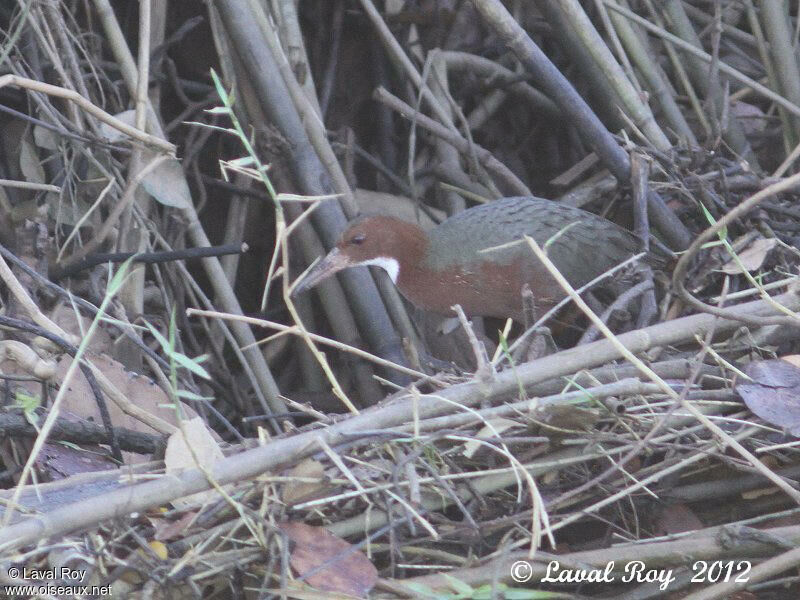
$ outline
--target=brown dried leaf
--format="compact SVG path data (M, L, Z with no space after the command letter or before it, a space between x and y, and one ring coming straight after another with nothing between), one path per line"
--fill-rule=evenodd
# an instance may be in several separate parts
M169 437L164 460L167 473L174 473L199 467L209 469L225 456L203 420L199 416L183 422L183 430L177 430ZM217 490L212 489L173 500L172 504L178 508L185 507L216 498Z
M191 202L191 195L182 166L176 158L168 158L145 175L141 183L142 187L157 201L167 206L180 209L187 208ZM145 164L157 156L156 152L145 151Z
M666 506L660 513L656 521L656 529L659 535L667 535L702 529L704 525L698 517L686 504L680 503Z
M98 450L85 450L72 444L54 443L46 442L37 456L34 464L41 478L47 481L54 481L67 478L79 473L102 471L114 468L116 464Z
M776 359L749 363L743 371L754 381L738 383L736 390L751 411L769 423L785 428L795 436L800 436L800 368L784 360Z
M178 519L173 521L163 518L153 518L149 519L155 529L154 540L165 541L177 538L182 535L184 531L193 521L197 515L197 511L187 511Z
M731 112L736 118L741 125L746 135L756 134L764 131L769 122L768 116L758 107L752 104L740 101L731 102Z
M768 254L777 244L777 239L773 238L760 238L755 240L742 251L738 253L739 260L744 268L749 272L755 271L761 267ZM722 267L722 271L732 275L739 274L743 271L735 260L732 259Z
M477 438L493 438L502 437L502 434L509 429L521 425L516 421L503 418L496 418L494 419L489 419L487 423L480 429L476 435ZM473 458L478 450L486 447L482 441L472 440L465 444L463 452L464 457L468 459Z
M170 405L170 400L166 393L149 378L127 371L122 364L105 355L96 355L92 353L88 358L128 400L140 408L160 418L169 423L177 425L176 411ZM86 420L99 424L103 422L93 393L81 370L77 370L66 391L60 409L60 416L78 422ZM104 394L104 399L108 410L112 425L144 433L153 434L153 429L123 411L108 395ZM62 355L55 365L55 373L50 381L60 386L73 359L67 355ZM26 391L30 396L39 396L41 392L40 384L35 381L19 381L15 388ZM4 360L0 364L0 369L7 374L28 374L16 361ZM133 453L122 452L126 464L136 464L149 461L149 457ZM186 418L196 418L197 414L191 407L183 405L182 409Z
M56 306L48 316L54 322L67 332L78 336L78 339L82 339L91 324L91 317L87 317L77 314L72 305L68 303L63 303ZM99 355L111 354L115 340L115 337L110 334L108 328L100 326L96 328L90 341L90 351Z
M572 430L591 430L600 418L596 410L582 408L572 405L549 405L533 410L532 417L537 421L559 429Z
M94 364L125 397L140 408L172 424L178 425L175 410L171 405L167 394L149 378L126 370L122 364L106 355L92 355L87 358ZM98 423L102 422L93 394L82 372L78 370L72 380L63 401L61 410ZM152 434L153 430L135 418L124 413L110 398L106 396L106 402L113 425ZM59 360L55 377L56 382L61 382L72 360L69 356L63 356ZM187 419L196 417L197 413L190 407L183 405L182 410ZM130 457L135 463L146 459L136 455L126 456L126 463Z
M276 597L280 597L283 595L293 600L354 600L356 597L346 594L333 594L330 592L319 592L305 585L291 582L284 588L275 588L265 589L264 591L272 594Z
M324 528L312 526L297 522L288 522L277 525L294 544L289 563L299 576L309 575L303 579L310 585L322 591L349 594L360 598L365 596L374 586L377 581L377 570L364 554L342 539L334 535Z
M287 475L289 477L295 477L305 479L314 478L318 481L290 481L286 483L283 489L282 496L283 501L288 505L298 504L315 498L322 497L322 493L329 489L324 473L324 466L319 462L312 459L305 459L292 468Z
M799 368L800 368L800 355L788 355L780 357L782 361L783 360Z

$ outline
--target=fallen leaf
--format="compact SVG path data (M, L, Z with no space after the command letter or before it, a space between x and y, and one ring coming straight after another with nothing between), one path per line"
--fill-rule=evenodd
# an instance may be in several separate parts
M746 491L741 493L741 499L749 501L753 501L766 496L771 496L779 493L778 488L774 487L764 487Z
M485 425L479 430L475 437L480 438L494 438L499 441L502 439L500 434L511 428L520 425L519 423L510 419L499 418L489 419ZM485 442L475 440L471 440L465 444L463 452L464 457L469 459L472 458L481 447L485 447Z
M37 456L34 464L41 478L46 481L54 481L62 479L81 473L109 470L115 467L115 463L99 449L94 450L81 448L75 444L67 443L56 443L46 442Z
M165 544L161 541L153 540L148 543L149 546L158 557L160 559L165 561L168 557L168 550Z
M773 238L760 238L755 240L742 251L737 254L742 266L749 272L755 271L761 267L768 254L777 244L777 239ZM742 270L737 262L733 258L722 267L722 272L733 275L742 273Z
M128 140L128 136L116 128L106 123L100 123L100 134L110 143ZM135 109L131 109L115 114L115 118L132 127L135 127L135 117L136 113Z
M749 136L763 132L769 123L769 118L760 108L754 105L740 101L731 102L731 111L742 128L745 134Z
M292 468L286 476L301 479L316 479L316 481L290 481L285 484L282 493L282 500L288 505L298 504L318 497L322 497L319 493L328 489L327 480L324 475L324 466L319 462L310 458L302 461Z
M140 408L172 424L177 425L176 412L166 392L149 378L126 370L124 366L107 355L98 355L92 354L86 358L98 368L125 397ZM67 411L98 423L102 422L93 394L82 372L79 369L71 381L62 405L62 412ZM105 399L114 426L127 428L153 434L153 429L123 412L109 397ZM61 382L73 359L68 356L62 356L58 362L54 382ZM196 417L197 413L189 406L183 405L182 410L187 420ZM38 388L33 388L34 394Z
M79 314L70 303L59 303L51 312L48 316L54 322L67 332L75 335L78 339L82 339L92 322L92 318ZM118 334L112 335L107 327L97 327L94 332L91 339L90 344L91 351L99 355L111 355L115 342L118 341Z
M59 148L60 136L52 130L39 125L33 127L33 138L36 145L41 148L49 150L56 150Z
M781 360L788 362L797 367L800 368L800 355L786 355L781 357Z
M32 140L32 136L25 135L21 140L19 151L20 168L26 181L32 183L47 183L47 178L35 145Z
M200 467L209 469L225 456L203 420L199 416L190 420L184 421L183 430L176 430L168 439L164 460L167 474ZM217 498L217 491L213 489L173 500L172 504L178 508L183 508Z
M168 158L145 175L141 183L142 187L157 201L167 206L177 208L187 208L191 202L191 195L182 166L176 158ZM145 165L158 155L154 152L145 151L145 155L143 160Z
M769 423L788 430L793 436L800 437L800 368L786 361L779 359L751 362L744 369L744 373L753 380L736 384L736 390L751 411Z
M304 584L289 582L284 588L267 588L262 591L272 594L275 597L284 597L294 600L358 600L357 598L348 594L333 594L330 592L319 592Z
M596 410L583 408L572 405L548 405L537 408L531 412L531 416L537 421L558 429L573 430L591 430L600 418Z
M377 581L377 570L364 554L342 539L334 535L324 528L307 525L299 522L286 522L277 525L294 544L290 557L290 565L306 583L322 591L347 594L362 598L372 589Z
M702 529L704 525L693 511L686 504L680 503L665 506L661 511L655 523L657 535L669 535Z
M197 515L197 511L187 511L178 519L173 521L165 518L151 518L150 520L155 529L154 539L160 541L166 541L177 538L182 535L184 531L193 521Z

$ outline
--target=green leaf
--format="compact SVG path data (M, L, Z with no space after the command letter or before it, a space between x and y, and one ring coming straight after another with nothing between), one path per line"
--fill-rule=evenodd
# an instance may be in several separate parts
M211 378L207 371L200 365L197 362L183 354L178 352L175 352L171 355L175 362L202 378L210 380Z
M449 585L461 595L466 595L462 597L470 598L475 591L473 587L466 583L446 573L445 572L444 576L447 580Z
M233 128L224 127L201 122L193 121L184 121L183 124L189 125L193 125L219 131L222 132L236 135L239 133Z
M415 591L419 598L429 598L439 600L443 600L450 597L451 595L443 596L435 591L430 587L423 584L412 582L404 582L403 586Z
M513 588L506 590L504 598L507 600L555 600L559 599L564 600L568 600L574 597L572 595L559 592L542 591L538 590L516 589Z
M108 316L109 315L100 315L98 318L100 322L109 324L113 325L117 327L124 328L130 327L136 330L144 331L145 327Z
M214 397L204 397L187 390L178 390L176 394L178 397L183 398L188 400L197 401L209 402L214 400Z
M147 326L151 333L162 347L163 351L167 354L171 356L174 354L174 349L168 340L156 329L152 326L149 322L145 321L145 325Z
M501 332L499 332L499 343L502 349L505 354L509 354L510 347L509 346L507 337Z
M57 443L65 447L81 452L87 452L87 450L86 449L81 447L77 444L63 440L59 440Z
M213 68L210 73L217 93L224 102L227 98L227 93L218 75Z
M251 156L244 156L239 158L238 158L227 161L230 165L237 167L248 167L256 163L255 157Z
M710 225L716 224L716 221L704 204L701 201L699 204L703 213ZM728 238L727 231L727 227L723 227L718 233L719 240L724 240Z
M559 592L544 591L532 589L516 588L511 588L504 584L500 583L495 585L494 592L494 597L492 587L489 583L476 588L469 600L491 600L495 598L506 600L543 600L568 599L573 597L573 596Z
M109 282L107 288L107 295L112 296L116 295L124 283L131 264L135 257L131 257L120 265L117 271Z
M171 348L176 348L177 328L175 317L175 310L174 305L170 312L170 319L168 328L169 338L169 343Z
M41 404L41 399L37 396L31 395L22 390L18 390L15 394L15 405L22 409L26 420L34 427L37 428L39 418L35 411L36 411Z

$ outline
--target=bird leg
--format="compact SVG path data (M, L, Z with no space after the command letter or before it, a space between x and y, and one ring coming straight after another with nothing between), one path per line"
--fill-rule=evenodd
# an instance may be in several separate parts
M645 291L641 297L638 317L637 315L636 329L643 328L649 325L657 314L658 310L657 305L654 286L651 286L650 289ZM640 276L643 281L647 281L654 282L654 274L652 268L648 265L642 265L640 271Z
M552 337L550 329L544 326L535 328L537 329L526 337L513 354L512 358L516 363L523 359L522 362L529 362L545 356L548 352L548 340L552 341ZM526 332L534 326L536 322L536 312L535 299L532 291L528 283L524 283L521 290L524 324Z
M403 338L403 345L405 354L411 367L430 375L437 373L451 373L459 375L463 372L456 364L434 357L426 348L416 348L407 338Z
M456 304L452 308L456 313L467 335L473 350L477 366L475 373L476 377L481 381L492 381L496 375L495 369L487 354L484 344L480 342L460 305Z
M521 293L523 310L524 324L526 330L533 326L536 321L536 314L535 299L529 284L527 282L522 286Z
M653 288L653 282L646 279L629 289L618 297L600 316L601 320L606 323L615 311L625 310L632 301L641 295ZM594 341L599 335L599 331L593 324L584 333L577 345L585 344Z

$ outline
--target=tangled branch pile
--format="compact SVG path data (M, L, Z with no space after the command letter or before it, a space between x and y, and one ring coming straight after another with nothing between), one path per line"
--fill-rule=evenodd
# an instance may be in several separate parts
M0 585L46 586L30 593L118 597L648 598L796 598L799 541L796 436L800 430L798 332L800 82L797 3L738 0L612 0L544 2L355 0L164 2L21 1L0 5L0 275L2 291L0 358L5 408L0 414ZM614 299L585 293L542 329L488 319L442 328L441 319L405 303L383 272L351 269L317 293L291 298L291 285L360 211L388 213L429 226L480 201L532 194L604 215L675 259L637 273L637 284Z

